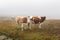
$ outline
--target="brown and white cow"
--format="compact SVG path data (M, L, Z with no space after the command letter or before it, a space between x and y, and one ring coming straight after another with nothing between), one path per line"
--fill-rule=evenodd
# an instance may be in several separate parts
M29 28L30 29L31 29L30 24L30 16L17 16L16 19L16 21L19 26L18 28L22 28L22 32L23 30L24 26L25 28L24 24L27 24Z
M41 16L32 16L30 20L31 20L31 22L35 24L39 24L39 28L41 28L41 24L45 21L46 17L45 16L39 17Z

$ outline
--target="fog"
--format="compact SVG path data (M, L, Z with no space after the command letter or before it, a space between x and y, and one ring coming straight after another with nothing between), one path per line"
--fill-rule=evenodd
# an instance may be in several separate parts
M31 16L35 15L40 16L46 16L48 18L60 19L60 0L0 0L0 16L29 16L27 15Z

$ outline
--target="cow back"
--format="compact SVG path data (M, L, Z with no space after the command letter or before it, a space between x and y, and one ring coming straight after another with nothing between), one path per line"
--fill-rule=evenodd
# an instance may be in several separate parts
M27 18L25 16L24 18L20 18L20 23L27 23Z
M38 17L34 17L32 18L34 22L35 23L39 23L39 19L40 20Z

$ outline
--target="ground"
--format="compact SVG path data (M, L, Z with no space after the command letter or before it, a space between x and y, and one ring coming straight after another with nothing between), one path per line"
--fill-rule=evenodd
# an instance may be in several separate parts
M60 40L60 20L52 20L54 19L49 20L45 20L43 24L42 23L42 28L40 30L37 25L32 24L32 28L33 26L32 30L26 29L23 31L17 29L18 25L16 24L15 19L12 18L11 20L9 19L10 20L6 19L8 20L3 19L5 20L1 19L0 20L0 35L6 35L6 36L15 40Z

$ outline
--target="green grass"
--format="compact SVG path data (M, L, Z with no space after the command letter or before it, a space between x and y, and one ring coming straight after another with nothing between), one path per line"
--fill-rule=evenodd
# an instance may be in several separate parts
M27 29L23 31L15 29L17 28L15 27L19 27L18 26L14 20L0 20L0 35L6 35L6 36L14 39L15 40L60 40L60 20L46 20L42 26L42 28L40 29L37 28L37 25L33 25L32 23L32 26L34 26L32 30L29 30Z

